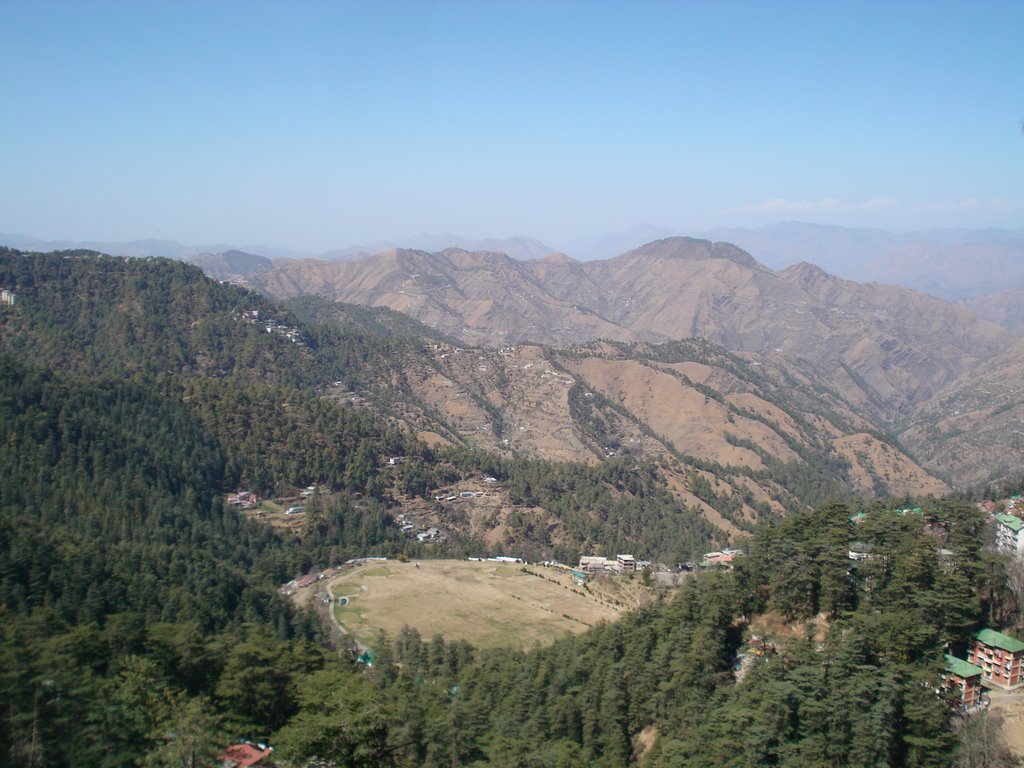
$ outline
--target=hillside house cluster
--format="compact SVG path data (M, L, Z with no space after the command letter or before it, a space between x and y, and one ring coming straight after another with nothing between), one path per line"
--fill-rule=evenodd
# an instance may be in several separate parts
M436 527L431 527L416 533L416 537L419 542L425 542L440 539L442 536L440 529Z
M396 523L403 534L411 537L415 537L421 543L437 540L444 538L444 534L442 530L435 526L424 528L419 528L415 522L403 513L397 516Z
M300 346L305 346L306 342L302 335L301 331L281 323L273 319L260 320L259 310L246 310L241 313L241 319L246 322L253 324L262 326L266 333L275 333L284 337L296 344Z
M848 550L848 559L859 562L869 560L877 557L877 555L873 555L873 544L858 541L851 544Z
M1024 683L1024 642L994 630L982 629L976 633L969 650L967 661L980 668L983 681L1004 689L1014 689Z
M461 488L457 490L450 489L446 491L440 491L434 494L434 500L440 502L447 502L456 501L464 499L486 497L495 495L495 491L500 491L499 480L492 476L486 476L478 481L490 488L486 490Z

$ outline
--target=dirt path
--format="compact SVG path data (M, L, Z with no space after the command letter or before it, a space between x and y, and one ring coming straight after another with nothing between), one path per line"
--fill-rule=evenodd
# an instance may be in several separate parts
M328 635L328 645L333 649L338 650L348 647L355 646L357 653L363 653L368 650L367 646L345 628L338 620L334 612L334 601L325 582L319 581L305 587L297 589L291 596L293 603L298 607L312 609L317 616L322 626ZM321 593L327 594L329 599L325 601L320 598Z

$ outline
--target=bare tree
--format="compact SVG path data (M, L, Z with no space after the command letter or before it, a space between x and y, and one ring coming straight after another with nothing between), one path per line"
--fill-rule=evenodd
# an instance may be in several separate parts
M960 744L953 764L955 768L1013 768L1020 765L1020 761L1014 755L1005 742L1002 732L1002 717L992 712L982 712L969 717L960 722L958 729Z

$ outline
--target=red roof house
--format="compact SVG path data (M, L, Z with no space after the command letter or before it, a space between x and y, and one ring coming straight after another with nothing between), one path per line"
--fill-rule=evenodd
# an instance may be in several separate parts
M263 746L245 742L228 747L223 754L218 757L224 768L246 768L260 762L264 758L270 755L273 750L271 746L260 749Z

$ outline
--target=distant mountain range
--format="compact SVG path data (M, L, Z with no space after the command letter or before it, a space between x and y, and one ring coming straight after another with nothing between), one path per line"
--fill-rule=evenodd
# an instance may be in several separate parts
M951 300L972 299L1013 287L1024 288L1024 230L997 230L938 229L904 233L793 222L786 222L753 229L718 228L701 232L683 232L665 226L643 225L624 231L565 243L564 251L578 261L605 260L655 240L684 234L738 245L767 267L777 269L801 262L813 263L832 274L861 282L877 282L902 285ZM346 246L319 253L258 245L227 245L188 246L172 240L143 240L124 242L41 241L24 235L0 235L0 245L37 251L85 248L115 255L138 256L163 256L200 263L211 254L240 251L273 260L352 260L396 249L439 252L449 248L504 253L516 260L536 260L559 250L531 237L472 239L449 233L431 234ZM1003 315L999 312L981 313L993 319Z
M523 237L472 239L449 233L439 234L426 234L389 241L380 240L369 244L348 246L323 252L301 251L262 245L248 245L240 246L225 244L191 246L172 240L148 239L124 242L102 241L46 241L19 234L0 234L0 245L37 252L74 249L92 250L112 255L136 257L165 257L199 263L211 255L242 252L270 259L300 259L349 260L395 248L409 248L435 251L453 247L469 250L500 251L518 259L543 258L556 250L533 238Z
M951 300L979 296L1013 286L1024 287L1024 230L996 230L938 229L904 233L895 233L874 229L859 229L792 222L787 222L754 229L717 228L700 234L704 237L729 241L745 249L767 266L777 268L804 261L816 264L831 273L863 282L878 282L902 285Z
M855 283L831 275L806 262L775 272L732 244L676 237L655 241L610 260L577 262L562 254L522 263L500 253L448 249L439 253L397 249L352 262L300 261L247 275L247 283L276 299L316 293L344 302L393 308L445 333L473 343L496 345L529 341L561 346L598 339L657 342L690 337L702 337L735 351L769 355L780 352L858 371L863 396L882 405L891 415L939 390L970 364L992 355L1015 339L1009 334L942 300L894 286Z
M776 269L802 262L815 264L835 275L863 282L877 282L901 285L952 300L981 296L1004 289L1008 286L1024 287L1024 230L1000 230L938 229L899 233L867 228L852 228L796 222L785 222L753 229L721 227L703 231L686 232L670 228L647 225L573 244L566 252L581 260L609 258L653 240L678 235L690 235L704 239L730 242L746 250L764 265Z
M58 254L24 254L0 248L0 277L20 297L15 305L0 304L0 364L6 355L56 367L70 376L144 380L147 376L172 377L187 390L187 406L203 414L256 463L248 477L300 486L348 477L343 462L356 460L354 445L335 444L331 429L354 421L373 432L394 424L396 441L414 434L426 444L502 457L503 464L473 465L506 476L508 462L573 462L581 468L623 462L624 477L635 475L637 462L658 462L667 491L657 515L700 524L698 535L731 536L750 530L757 522L841 494L945 494L949 485L926 471L841 396L788 381L785 367L746 361L700 338L658 345L600 342L561 349L530 344L474 349L448 341L401 314L305 296L278 303L236 286L208 279L196 268L168 259L124 259L85 253L67 259ZM426 515L446 529L498 543L512 532L511 520L530 521L530 544L550 549L570 528L532 494L514 510L490 507L475 517L425 504L431 489L456 480L448 468L428 482L442 456L424 453L417 485L405 484L395 501L408 514ZM675 252L675 257L697 263L718 257L748 270L759 265L733 246ZM400 442L359 450L366 474L389 465L372 457L420 452ZM275 400L260 400L261 387L288 384ZM574 540L587 546L595 524L587 520ZM328 462L328 470L303 468L305 452L313 461ZM663 243L661 256L671 258L672 243ZM273 449L277 439L291 444Z
M1022 326L1012 318L1013 310L983 309L986 295L1024 286L1024 229L927 229L919 231L899 232L789 221L751 229L723 227L697 232L683 232L669 227L646 224L594 238L566 243L565 253L580 262L609 259L653 241L690 234L699 239L732 243L753 255L761 264L776 269L805 261L844 278L864 283L885 283L910 288L952 301L971 300L971 306L983 316L1016 332ZM225 245L187 246L172 240L142 240L125 243L64 241L43 241L17 234L0 234L0 245L39 252L70 249L88 249L120 256L165 256L199 264L222 280L244 278L247 273L268 268L266 261L244 263L237 255L215 267L212 255L243 252L272 261L312 259L328 261L349 261L396 249L435 252L450 249L503 253L520 262L541 259L559 251L531 237L471 239L448 232L343 247L319 253L258 245L238 246Z
M1024 333L1024 288L1014 287L998 291L994 293L967 299L961 299L958 303L970 309L984 319L1008 329L1015 333L1020 334Z
M526 237L471 239L454 234L446 233L437 235L426 234L390 241L378 241L364 245L350 246L325 252L319 257L328 260L350 260L394 249L410 249L432 251L439 251L449 248L457 248L469 251L493 251L505 253L513 259L522 260L543 258L556 250L535 239Z
M42 240L28 236L16 234L0 234L0 244L16 249L40 252L75 249L93 250L112 255L136 257L147 257L160 256L182 260L198 254L223 252L236 249L236 245L218 244L202 246L188 246L173 240L147 239L124 242L118 241L88 241ZM255 252L265 250L260 246L245 246L244 251Z

